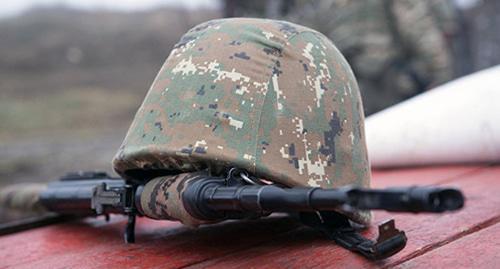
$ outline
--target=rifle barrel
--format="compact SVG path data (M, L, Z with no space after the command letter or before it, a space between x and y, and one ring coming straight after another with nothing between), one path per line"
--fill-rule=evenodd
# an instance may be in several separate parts
M226 187L210 181L205 182L201 181L187 189L183 196L183 200L189 212L203 219L217 218L221 216L220 212L224 211L231 212L252 212L261 213L284 212L325 211L329 211L344 207L369 210L377 209L395 212L431 212L436 213L456 210L462 208L464 204L464 197L460 191L452 188L428 187L414 187L379 189L370 189L347 187L336 189L308 188L282 188L271 185L260 186L250 185Z

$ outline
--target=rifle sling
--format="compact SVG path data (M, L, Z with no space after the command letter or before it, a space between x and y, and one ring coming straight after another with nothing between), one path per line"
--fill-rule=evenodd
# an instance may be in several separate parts
M371 240L363 236L352 226L347 217L337 212L317 212L313 213L300 213L300 220L306 225L312 227L324 233L330 239L334 241L339 245L347 249L358 253L369 259L376 260L384 259L397 253L405 247L407 239L405 233L396 229L392 219L383 223L378 226L379 231L379 235L376 241Z

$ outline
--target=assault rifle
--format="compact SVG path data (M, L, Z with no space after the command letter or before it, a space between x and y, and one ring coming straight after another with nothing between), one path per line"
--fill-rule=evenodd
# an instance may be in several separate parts
M105 173L87 172L69 174L56 182L49 183L46 188L39 192L38 202L42 207L51 212L79 217L118 214L129 215L124 237L127 243L135 241L134 230L136 216L145 216L157 219L176 219L188 224L194 220L197 224L214 222L230 219L243 219L264 217L274 212L291 213L297 215L303 223L321 230L340 245L372 259L380 259L390 256L404 248L407 240L405 233L396 229L392 220L379 226L379 238L375 241L364 238L354 229L344 213L356 210L384 210L394 212L425 212L438 213L461 209L464 204L464 197L458 189L435 187L409 187L378 189L347 187L328 189L305 187L288 188L274 184L268 184L252 177L242 170L233 169L224 177L210 176L207 172L188 173L175 176L166 176L147 181L143 184L132 183L120 178L112 178Z

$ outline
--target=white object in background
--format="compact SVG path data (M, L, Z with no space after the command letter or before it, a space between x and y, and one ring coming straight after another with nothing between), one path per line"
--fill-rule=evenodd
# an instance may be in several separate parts
M450 82L368 117L366 121L366 135L369 156L373 167L409 166L415 165L492 162L500 162L500 65Z

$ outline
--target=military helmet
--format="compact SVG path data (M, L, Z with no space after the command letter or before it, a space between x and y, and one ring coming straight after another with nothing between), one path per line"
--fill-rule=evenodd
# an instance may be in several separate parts
M287 186L314 186L329 188L350 185L369 187L370 171L365 141L363 108L357 83L348 63L328 38L315 30L287 22L263 19L235 18L208 21L197 26L187 32L175 46L160 70L136 115L123 143L113 161L115 171L128 180L135 180L162 175L208 169L216 174L232 167L244 169L254 176ZM362 224L369 223L370 215L362 211L348 214L351 219Z

